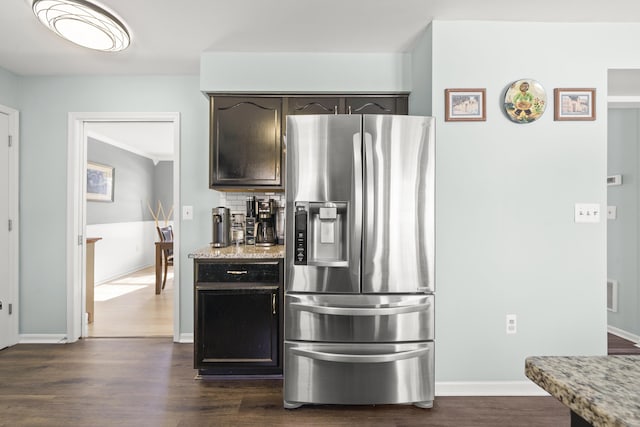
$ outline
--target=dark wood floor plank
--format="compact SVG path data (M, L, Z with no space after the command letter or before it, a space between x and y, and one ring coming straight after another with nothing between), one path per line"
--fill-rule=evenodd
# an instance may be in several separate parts
M277 379L255 380L241 380L195 379L196 372L193 368L193 347L189 344L175 344L165 338L130 339L91 339L64 345L19 345L0 351L0 426L121 426L316 426L357 427L361 426L410 427L419 426L446 427L492 427L501 426L524 427L568 427L570 416L566 407L551 397L436 397L434 409L426 410L410 406L389 405L369 406L307 406L294 410L282 409L282 381Z
M607 337L608 345L608 355L619 355L636 354L640 354L640 348L636 346L634 342L625 339L616 335L609 333Z

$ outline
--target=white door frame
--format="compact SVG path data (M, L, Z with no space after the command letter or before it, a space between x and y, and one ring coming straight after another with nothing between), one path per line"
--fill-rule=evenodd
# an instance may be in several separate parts
M7 342L9 346L18 343L19 337L19 232L20 228L19 215L19 112L6 106L0 105L0 113L8 115L9 134L11 138L11 146L8 153L9 159L9 169L8 174L9 196L8 204L9 216L12 222L12 228L9 234L9 258L8 262L9 301L5 302L6 306L2 310L8 310L10 303L12 313L9 317L9 328ZM8 226L8 224L3 224L0 226ZM6 140L1 143L8 143Z
M180 114L175 112L156 113L152 112L71 112L68 117L67 176L67 332L66 342L74 342L86 334L86 325L84 321L85 303L85 278L86 242L84 234L86 227L85 202L87 136L83 125L88 122L168 122L173 124L174 155L173 170L173 198L175 206L180 206L180 170ZM174 225L174 285L173 340L178 343L180 334L180 282L179 278L180 242L180 221L177 213ZM176 207L175 212L180 211Z

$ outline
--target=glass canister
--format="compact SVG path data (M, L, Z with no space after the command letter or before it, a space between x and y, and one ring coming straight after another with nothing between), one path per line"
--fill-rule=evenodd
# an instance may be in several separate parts
M231 237L231 243L236 245L243 244L245 240L245 235L244 228L245 230L244 218L244 214L237 213L232 214Z

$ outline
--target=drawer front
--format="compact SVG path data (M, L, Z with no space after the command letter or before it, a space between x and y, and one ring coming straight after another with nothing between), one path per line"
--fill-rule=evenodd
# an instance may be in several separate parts
M285 298L285 339L304 341L357 342L403 342L434 340L434 295L329 295L287 294Z
M280 280L280 273L279 262L236 263L221 263L199 262L195 264L195 275L197 283L214 283L218 282L235 283L249 282L278 283Z
M284 402L286 407L295 407L303 403L326 404L387 404L412 403L425 407L430 407L434 398L434 342L403 344L329 344L285 342Z

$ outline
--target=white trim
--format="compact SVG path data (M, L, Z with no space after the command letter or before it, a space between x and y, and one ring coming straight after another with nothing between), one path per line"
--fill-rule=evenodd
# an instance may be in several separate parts
M136 122L173 122L174 154L173 170L174 198L174 206L180 207L180 114L176 112L155 113L154 112L72 112L68 114L67 215L67 291L67 341L74 342L86 333L86 325L83 320L84 306L84 281L85 247L84 234L86 226L84 194L86 167L86 143L87 137L84 127L85 122L108 122L113 121ZM180 220L175 220L174 225L175 234L174 241L174 311L173 338L175 342L179 342L180 336L180 282L179 278L180 250ZM78 235L83 235L82 243L78 244ZM175 208L176 213L180 210Z
M136 148L124 143L115 140L106 136L102 135L94 131L90 131L86 134L90 137L99 141L144 157L149 159L153 161L154 165L156 165L161 161L169 161L173 160L173 155L153 155L143 150Z
M65 334L20 334L20 338L19 343L22 344L65 344L68 342Z
M607 328L607 332L622 338L633 342L636 344L640 343L640 336L634 334L615 327L608 324Z
M19 157L20 147L19 124L19 111L0 104L0 112L8 115L8 130L11 137L12 145L8 153L9 159L8 181L9 191L8 209L9 217L12 221L12 230L9 235L9 256L8 265L9 299L8 303L12 304L12 313L9 317L9 334L7 342L9 346L16 344L19 340L19 320L20 314L19 309L20 305L19 300L19 280L20 250L19 245L20 237L19 193L20 193L19 178Z
M636 108L640 107L640 96L608 96L607 100L607 104L608 108Z
M193 343L194 341L194 334L192 333L181 333L177 342L180 343Z
M531 381L488 381L484 382L435 382L435 392L436 396L550 396L547 392Z

